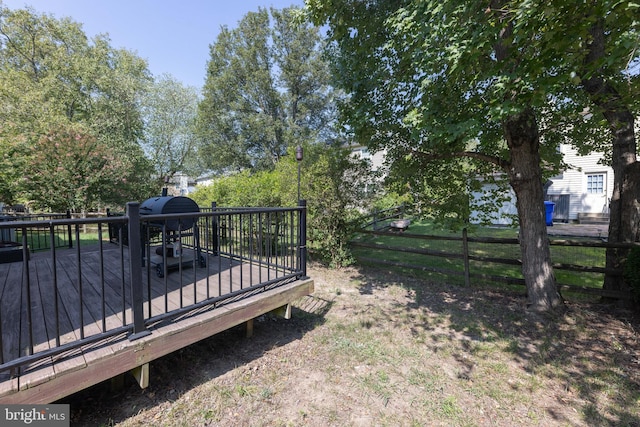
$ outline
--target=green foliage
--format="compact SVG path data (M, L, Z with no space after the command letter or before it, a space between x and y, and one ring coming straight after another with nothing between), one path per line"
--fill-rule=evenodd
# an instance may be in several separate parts
M177 172L181 172L198 174L198 161L195 152L197 146L195 125L199 98L196 88L186 87L169 75L163 75L154 82L142 100L142 111L145 124L143 146L146 154L153 164L155 171L155 176L160 179L173 176Z
M275 171L261 171L254 173L244 171L239 173L219 178L211 185L199 188L189 196L201 206L207 206L214 201L221 206L244 207L278 207L283 205L283 200L281 188L283 184L282 180L286 177ZM292 205L290 199L286 204Z
M332 266L347 265L353 261L348 246L348 241L352 233L351 224L358 214L357 207L363 202L362 193L367 176L367 165L355 161L348 150L337 147L309 146L305 148L303 162L299 164L295 158L295 150L290 150L288 155L281 159L273 171L244 172L216 179L213 184L199 189L190 196L201 206L208 206L214 201L220 206L295 206L297 202L297 170L300 166L301 176L300 189L302 198L307 200L308 214L308 245L312 255Z
M342 117L360 143L373 148L386 147L392 164L391 177L400 186L410 186L417 203L463 217L456 207L466 206L463 199L443 203L446 190L452 195L467 193L476 185L466 183L467 178L507 173L512 159L503 132L504 121L532 107L542 137L539 150L544 181L564 167L557 149L558 143L574 143L583 153L595 150L608 151L610 140L600 114L584 115L585 108L593 105L581 88L580 70L586 74L605 73L612 77L620 94L638 113L639 49L637 6L630 2L605 1L574 4L563 1L506 2L498 9L479 1L413 1L357 2L346 0L329 2L309 0L306 4L314 22L328 26L328 35L333 43L330 51L336 82L350 94L349 102L342 105ZM604 19L607 40L605 60L584 66L591 26L599 19ZM496 50L500 41L503 51Z
M130 188L131 184L142 180L138 173L142 168L131 165L125 156L103 142L81 131L61 129L53 131L36 142L30 164L25 168L26 176L21 182L22 188L33 197L34 208L42 209L46 208L59 212L67 210L78 212L99 204L121 204L127 201L132 194L136 194L134 189Z
M109 151L110 167L124 173L92 194L77 195L68 201L68 207L87 209L102 203L110 203L123 198L132 199L139 194L148 193L149 169L137 142L142 135L142 124L138 102L149 78L146 62L128 51L113 49L105 36L98 36L89 42L80 24L65 18L59 20L47 15L40 15L30 9L11 10L0 5L0 120L4 124L0 129L0 182L2 202L12 203L18 200L39 206L52 208L61 206L66 190L54 196L55 188L49 185L46 191L33 185L24 186L25 181L35 183L43 172L38 170L39 148L43 141L60 133L65 134L63 140L75 133L84 142L98 145L102 151ZM64 165L72 170L48 169L50 182L65 183L70 179L88 192L99 179L80 183L76 179L79 174L85 176L84 166ZM92 205L79 207L79 199ZM104 155L99 151L89 163ZM135 172L125 172L135 166ZM125 185L120 178L128 180Z
M393 208L398 206L403 205L410 207L412 203L412 198L408 193L400 194L393 191L386 191L373 199L370 208L372 210L376 210L378 211Z
M623 276L626 284L630 287L632 295L635 301L640 303L640 248L634 247L629 252L624 265L623 272Z
M199 103L198 126L201 143L200 156L207 167L215 171L237 171L246 168L258 170L273 169L289 148L315 141L327 141L335 138L331 122L334 115L334 92L331 88L328 67L321 55L319 30L296 18L297 9L291 8L279 11L262 9L247 14L234 29L223 27L217 39L211 46L206 80L203 92L204 99Z

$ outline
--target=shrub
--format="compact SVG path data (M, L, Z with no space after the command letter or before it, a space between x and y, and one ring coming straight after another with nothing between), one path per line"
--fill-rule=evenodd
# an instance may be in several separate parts
M351 224L364 200L362 193L368 176L366 165L358 162L351 158L349 150L325 145L314 145L305 148L303 163L298 164L292 149L286 157L281 159L274 170L253 172L246 171L227 177L221 177L209 186L200 188L190 196L201 206L208 206L214 201L220 206L249 206L260 207L297 206L298 185L297 176L299 166L301 173L300 188L301 198L307 199L308 217L308 248L312 257L317 256L318 260L330 266L343 266L354 262L347 244L352 234Z

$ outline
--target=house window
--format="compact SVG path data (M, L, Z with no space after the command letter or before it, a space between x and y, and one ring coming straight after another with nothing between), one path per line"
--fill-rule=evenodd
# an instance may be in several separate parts
M359 150L360 158L365 159L367 159L371 157L371 155L368 149L366 148L362 148Z
M587 177L587 193L592 194L603 194L605 187L605 174L588 174Z

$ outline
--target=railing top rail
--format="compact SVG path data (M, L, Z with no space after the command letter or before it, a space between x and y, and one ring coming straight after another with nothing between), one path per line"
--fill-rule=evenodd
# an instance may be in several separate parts
M217 212L233 213L235 212L239 213L256 212L256 213L261 212L288 211L298 211L303 208L299 206L285 207L224 207L216 206L215 210L213 210L209 207L200 207L201 211L206 213Z
M301 211L302 207L301 206L281 208L272 207L260 208L217 208L213 211L209 208L205 208L199 212L189 212L165 214L142 215L141 219L146 222L183 218L214 217L233 215L241 215L263 213L286 212L294 212ZM82 225L104 223L127 223L128 217L124 214L111 214L108 216L85 218L69 218L65 216L57 219L23 220L13 220L14 216L11 221L0 221L0 229L30 228L48 226L75 225ZM52 216L50 213L43 216Z
M73 225L79 225L103 223L126 223L128 218L123 216L109 216L111 217L91 218L71 218L47 220L31 221L8 221L0 222L0 229L9 228L13 229L20 228L30 228L48 226Z

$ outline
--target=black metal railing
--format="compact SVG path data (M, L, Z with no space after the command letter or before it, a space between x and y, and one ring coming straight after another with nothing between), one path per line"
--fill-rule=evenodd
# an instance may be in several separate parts
M301 278L306 278L306 203L302 200L298 206L291 208L219 208L214 206L201 212L160 215L142 215L138 203L129 203L124 214L95 218L0 222L0 232L11 229L20 237L21 259L3 263L0 251L0 286L3 286L0 308L0 373L30 365L35 361L116 336L133 340L149 334L152 325L218 307ZM28 238L31 229L48 230L49 249L36 254L31 252ZM67 231L69 246L63 250L54 244L61 226ZM194 224L187 229L170 225L187 221ZM95 231L88 241L82 233L88 227Z
M5 243L14 242L22 242L24 235L30 251L34 251L47 250L53 247L59 248L72 247L72 229L70 224L64 224L56 225L54 232L54 239L50 239L50 231L48 225L48 221L60 219L68 219L72 218L71 211L64 213L55 213L33 214L16 213L11 215L0 215L0 223L20 221L25 222L33 222L42 225L27 228L26 230L14 227L4 227L0 233L0 241Z

